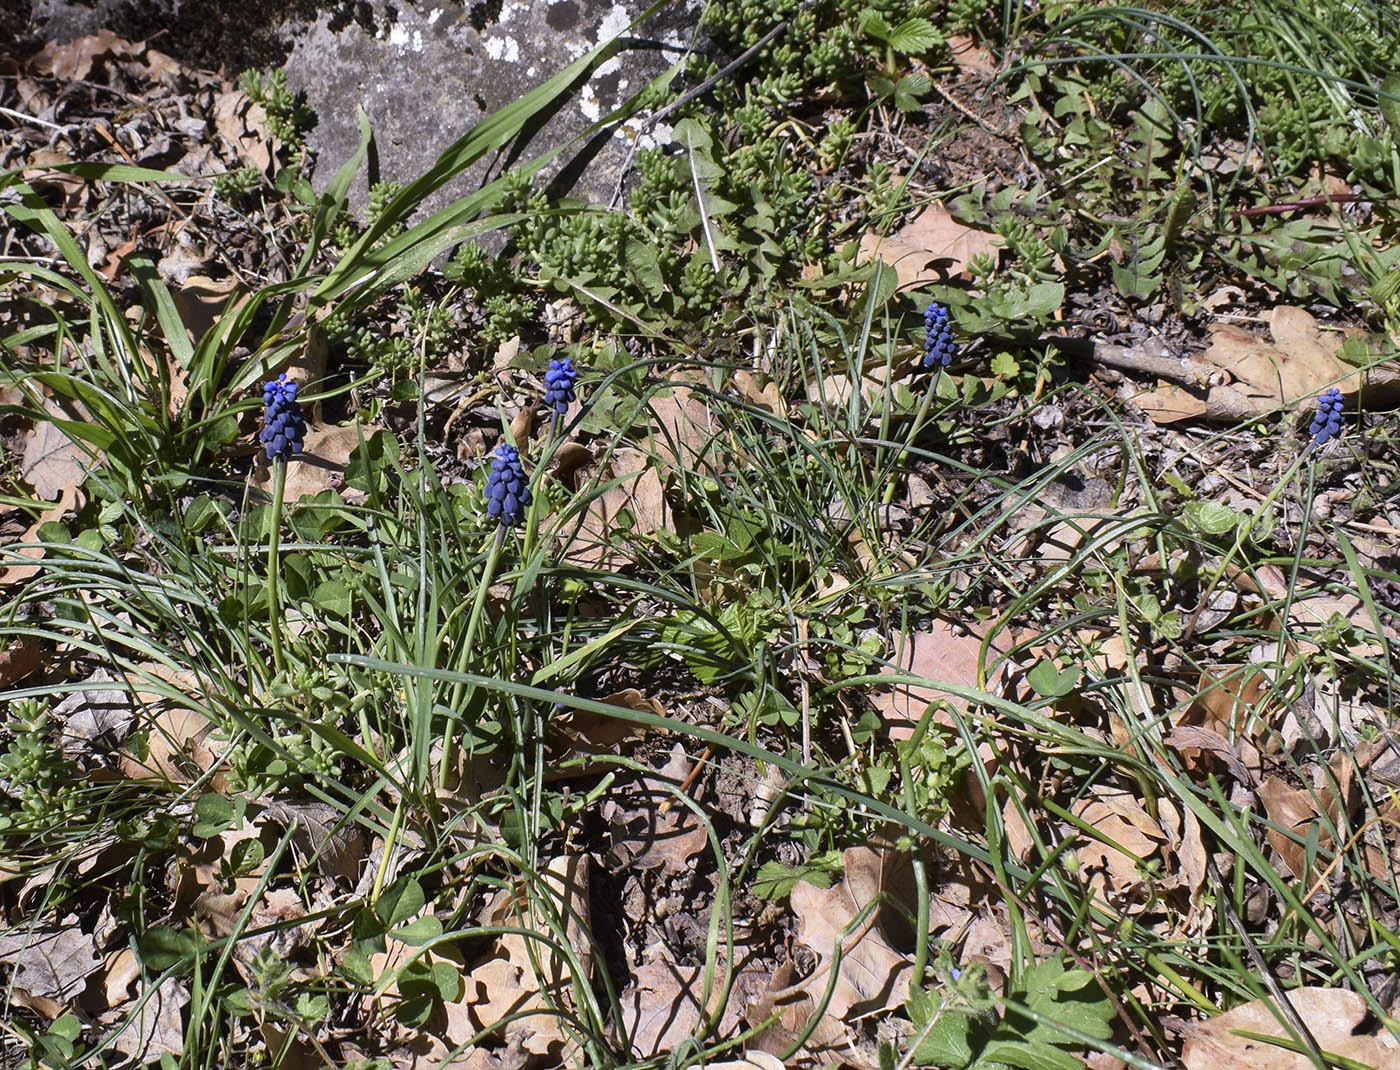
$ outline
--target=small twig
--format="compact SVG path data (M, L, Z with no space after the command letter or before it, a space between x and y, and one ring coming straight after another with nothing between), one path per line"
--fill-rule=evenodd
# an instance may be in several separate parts
M0 107L0 115L4 115L20 121L29 123L59 132L64 132L72 128L53 123L19 111L5 107Z
M688 794L708 762L713 758L713 752L711 748L707 747L697 760L690 771L678 787L679 793ZM672 796L663 801L658 808L659 813L665 814L675 805L675 797Z
M790 19L774 27L757 42L735 59L698 85L687 91L666 106L654 112L641 122L636 129L637 135L620 170L617 184L608 208L616 208L621 198L623 181L631 169L640 141L641 134L670 114L707 91L719 82L746 64L763 48L774 39L790 27Z
M1292 211L1303 210L1329 204L1339 204L1352 203L1365 199L1359 195L1347 193L1314 196L1289 202L1238 209L1231 212L1231 220L1238 220L1242 218L1281 214Z
M1140 373L1197 387L1209 386L1212 378L1221 374L1221 370L1207 363L1190 358L1178 358L1149 354L1136 349L1095 342L1091 339L1081 339L1064 336L1047 336L1045 340L1076 357L1122 370Z

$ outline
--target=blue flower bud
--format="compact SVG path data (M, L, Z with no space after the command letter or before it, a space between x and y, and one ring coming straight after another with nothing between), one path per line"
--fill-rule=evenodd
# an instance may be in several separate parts
M264 426L259 441L264 444L268 459L286 461L303 450L306 427L300 403L296 399L298 385L288 380L285 374L277 380L267 382L263 388L265 409L264 416Z
M955 341L947 307L935 301L927 307L924 314L924 323L926 335L922 365L925 370L939 367L947 368L957 356L958 347Z
M527 479L516 448L502 442L497 448L492 459L485 492L488 516L499 519L501 526L510 526L520 522L532 499Z
M1309 428L1309 432L1316 444L1320 445L1341 434L1342 426L1343 399L1340 389L1334 387L1326 390L1318 398L1318 408Z
M569 358L550 360L544 379L546 388L544 402L561 415L566 412L569 404L576 400L575 383L578 377L578 372Z

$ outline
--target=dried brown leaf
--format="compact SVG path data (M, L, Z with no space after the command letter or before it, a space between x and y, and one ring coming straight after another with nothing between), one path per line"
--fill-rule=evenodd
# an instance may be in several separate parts
M350 456L358 447L361 436L367 441L380 428L352 423L345 425L309 426L305 439L303 451L288 462L285 491L286 502L295 502L304 496L317 494L328 489L336 490L350 505L364 502L364 494L344 486L344 472ZM271 493L274 468L260 449L252 483Z
M1306 850L1303 842L1298 842L1287 834L1292 833L1305 843L1307 826L1318 816L1316 802L1309 793L1292 787L1279 778L1269 777L1264 779L1256 790L1271 823L1278 827L1268 829L1266 836L1294 877L1303 877L1306 865ZM1325 849L1331 844L1331 838L1324 827L1320 830L1319 843Z
M986 626L975 622L967 632L956 629L951 621L936 617L924 631L903 638L895 666L881 669L884 676L900 672L974 689L978 688L978 664ZM929 704L942 698L958 710L967 710L967 700L931 686L916 684L901 684L872 694L871 699L883 718L891 739L898 740L909 738ZM988 661L1007 648L1000 635L989 646ZM994 683L998 672L988 684Z
M160 984L135 1014L134 1020L113 1040L113 1047L134 1059L135 1065L146 1065L162 1061L162 1056L172 1056L178 1061L183 1052L184 1033L183 1012L190 999L187 985L178 977L170 977Z
M934 202L893 236L882 237L878 234L868 233L861 239L856 263L865 263L877 257L895 270L902 289L946 281L951 276L968 276L967 265L978 255L991 256L995 261L999 251L995 234L969 227L955 220L942 203Z
M31 69L67 81L86 80L94 65L110 57L137 57L144 49L144 42L132 44L110 30L102 29L98 33L63 42L51 41L29 61Z
M10 984L32 996L46 998L66 1006L78 997L101 966L92 932L85 931L77 915L71 915L61 921L42 926L22 925L0 936L0 963L12 968Z
M1310 1070L1315 1065L1309 1055L1239 1035L1238 1031L1271 1036L1292 1044L1291 1033L1281 1024L1282 1012L1273 1010L1266 1000L1256 1000L1204 1022L1190 1026L1181 1059L1186 1070ZM1382 1027L1374 1033L1355 1032L1368 1015L1367 1003L1356 993L1342 989L1306 987L1288 992L1288 998L1324 1052L1350 1059L1374 1070L1400 1070L1400 1044Z
M22 680L37 670L41 662L42 643L37 638L30 636L18 636L7 640L4 649L0 651L0 688L7 688Z
M911 966L909 957L890 946L878 925L878 911L872 911L859 925L854 923L882 887L883 853L868 847L853 847L843 851L844 875L842 880L827 890L800 881L791 892L791 908L798 921L798 940L812 950L819 962L815 971L802 982L807 993L819 1002L826 991L838 944L843 950L839 971L825 1014L839 1023L855 1013L883 1008L902 999Z
M65 491L80 486L85 478L89 465L102 454L71 438L50 419L39 423L27 433L20 468L22 477L34 490L35 496L46 502L61 497ZM73 419L56 405L50 402L45 405L51 416L60 419Z
M262 173L267 173L272 159L272 138L267 126L267 115L262 105L253 103L240 88L229 88L217 93L214 101L215 123L217 131L235 150L242 161Z

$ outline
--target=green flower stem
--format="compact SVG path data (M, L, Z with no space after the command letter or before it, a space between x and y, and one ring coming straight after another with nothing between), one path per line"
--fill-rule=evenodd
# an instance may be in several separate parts
M922 837L917 837L911 847L911 860L916 889L916 913L915 952L910 983L910 992L922 990L927 966L929 945L929 899L928 882L924 856L924 842ZM911 817L918 818L917 804L909 760L902 754L898 760L904 792L905 805Z
M897 486L899 472L906 463L912 446L922 429L935 394L938 378L942 371L941 365L935 371L916 414L915 420L904 447L894 462L887 483L882 502L882 506L889 506L892 502Z
M475 648L477 634L486 596L493 578L506 536L507 527L503 524L498 526L481 579L478 584L476 595L466 630L463 650L469 652ZM444 739L438 779L440 784L444 784L454 753L455 734L449 722ZM469 704L474 688L468 688L460 701L454 701L454 708L463 709Z
M281 517L284 502L287 467L286 461L280 458L274 461L274 473L273 499L269 516L267 589L270 631L276 671L280 674L286 667L282 643L280 615L279 560Z
M382 855L368 901L371 908L376 905L384 885L401 823L404 806L405 795L401 794L392 816L390 825L386 833Z

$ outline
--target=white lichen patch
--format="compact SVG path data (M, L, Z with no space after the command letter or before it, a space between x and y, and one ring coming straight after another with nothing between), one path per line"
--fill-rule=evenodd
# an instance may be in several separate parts
M643 119L634 116L620 124L614 132L614 136L630 144L635 144L637 149L644 150L669 145L674 139L673 127L669 124L659 122L643 131Z
M414 30L410 32L406 26L396 23L390 29L387 39L388 43L402 51L423 52L423 38L421 30Z
M494 60L513 63L519 60L520 51L518 43L514 37L493 37L485 39L484 46L488 56Z
M427 21L430 26L436 24L442 14L442 9L438 8L433 10L428 14Z

